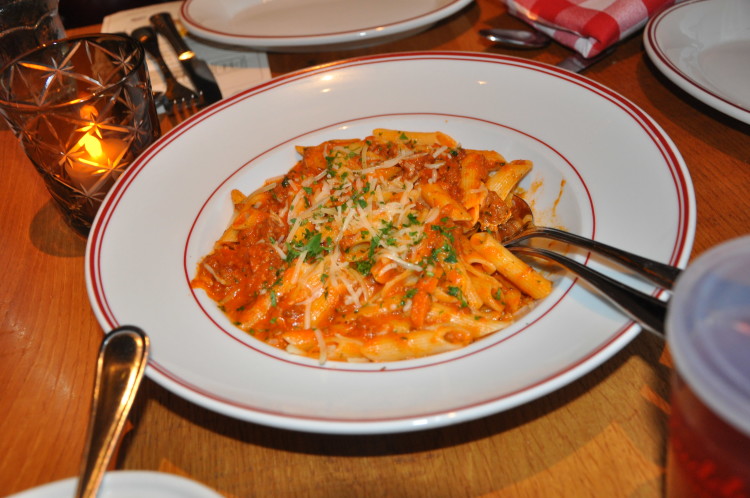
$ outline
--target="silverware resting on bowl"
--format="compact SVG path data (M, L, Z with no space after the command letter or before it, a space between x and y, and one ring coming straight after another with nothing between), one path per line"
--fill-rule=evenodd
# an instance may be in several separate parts
M526 202L518 196L513 196L513 221L510 232L502 234L503 244L514 253L541 258L559 264L592 285L630 317L648 330L663 335L667 306L666 302L627 286L595 270L572 259L550 250L521 245L521 242L534 238L545 238L567 243L599 254L625 267L658 286L670 291L681 272L679 268L646 258L591 239L550 227L539 227L534 224L532 211Z

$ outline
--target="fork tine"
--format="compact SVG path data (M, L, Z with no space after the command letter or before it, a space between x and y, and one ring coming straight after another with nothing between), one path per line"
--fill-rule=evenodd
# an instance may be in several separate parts
M198 112L198 111L202 105L202 96L199 94L192 94L181 98L172 100L170 113L175 119L175 125L185 120L189 117Z
M181 97L181 99L173 101L172 111L172 115L175 117L176 123L180 123L189 117L190 113L188 109L187 99Z
M182 120L182 100L174 98L171 102L171 107L169 111L170 116L174 119L174 124L179 124Z
M195 114L199 109L201 104L202 98L201 100L200 96L194 96L196 97L190 99L186 103L186 107L189 109L190 115Z

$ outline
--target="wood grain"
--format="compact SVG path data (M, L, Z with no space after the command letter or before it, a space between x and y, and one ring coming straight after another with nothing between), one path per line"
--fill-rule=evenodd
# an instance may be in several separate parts
M662 494L670 368L663 341L645 332L609 361L581 379L549 395L509 411L464 424L417 433L363 437L305 434L264 427L215 414L181 399L147 379L131 418L133 429L125 436L117 464L118 468L160 470L191 477L230 497L261 496L327 496L416 497L465 496L498 497L564 496L655 497ZM84 280L84 241L65 226L36 174L7 127L0 127L0 256L2 260L0 306L0 496L77 474L84 441L96 353L103 334L89 307ZM723 241L750 232L750 126L727 117L691 98L659 74L645 55L640 38L633 37L585 75L624 95L651 115L677 145L690 169L698 205L694 256ZM340 59L378 53L420 50L463 50L515 55L553 64L571 53L556 44L547 49L518 52L496 48L478 36L478 29L491 26L524 27L495 0L481 0L415 37L356 51L271 54L269 58L274 75ZM90 26L73 32L97 30Z

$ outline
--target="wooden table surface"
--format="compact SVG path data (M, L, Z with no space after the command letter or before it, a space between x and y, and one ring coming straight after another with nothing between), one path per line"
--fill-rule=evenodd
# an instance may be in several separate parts
M405 434L370 436L338 436L298 433L243 422L210 412L174 395L147 379L130 418L134 428L124 437L116 468L159 470L193 478L229 497L262 496L366 496L370 497L469 496L514 497L539 496L661 496L663 488L670 366L663 340L644 332L611 360L567 387L517 408L462 425ZM4 124L0 129L0 256L4 286L0 291L0 496L77 474L83 447L93 381L94 361L103 334L89 306L84 280L84 240L68 229L56 211L42 182ZM727 117L685 94L661 75L645 56L640 35L621 45L614 54L584 74L622 94L650 114L674 141L690 169L697 197L698 215L693 257L723 241L750 232L750 126ZM556 44L543 50L515 51L498 48L479 38L477 29L494 26L523 27L497 0L480 0L425 32L404 40L357 51L269 55L273 75L343 58L366 54L412 50L461 50L509 54L554 64L572 52Z

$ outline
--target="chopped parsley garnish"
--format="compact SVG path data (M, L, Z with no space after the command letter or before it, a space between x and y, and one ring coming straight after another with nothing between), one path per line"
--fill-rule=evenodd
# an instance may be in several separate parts
M359 273L366 276L370 274L371 269L375 262L374 258L376 249L380 246L381 242L386 245L395 246L397 243L396 239L390 236L391 233L395 228L392 222L383 220L381 224L385 225L379 230L377 235L371 238L367 256L365 259L355 262L355 267ZM362 238L366 238L369 233L365 229L361 232Z
M468 304L464 297L462 292L460 288L458 287L453 286L449 286L448 289L448 294L458 299L461 305L461 307L468 307Z
M407 214L407 219L408 221L402 226L407 227L412 226L420 224L420 223L415 213L411 212Z
M354 263L356 270L361 274L365 276L369 275L372 267L375 262L370 259L364 259L366 260L361 260Z
M313 232L305 228L304 241L286 242L287 254L286 262L289 263L298 257L304 252L307 252L306 259L313 260L317 259L324 252L329 252L332 248L333 240L329 237L323 242L321 232Z

